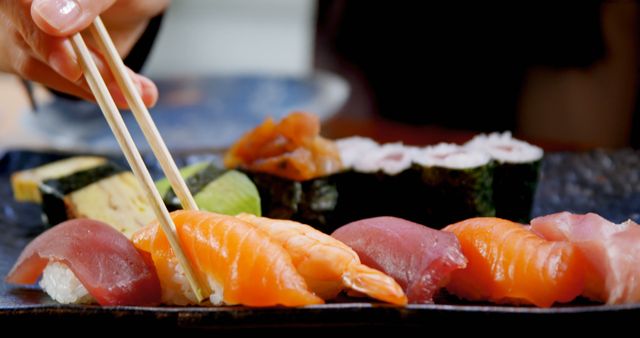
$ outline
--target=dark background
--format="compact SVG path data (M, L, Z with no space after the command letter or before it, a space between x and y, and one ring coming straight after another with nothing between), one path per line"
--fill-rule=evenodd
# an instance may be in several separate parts
M479 2L472 4L455 1L433 2L401 1L387 2L370 1L319 0L316 48L316 67L333 70L347 77L353 87L352 96L345 109L350 114L371 114L393 120L414 124L433 124L452 128L479 131L518 130L518 106L527 71L533 67L541 66L557 69L587 69L606 57L607 50L603 35L602 8L606 2L594 0L574 1L551 1ZM626 145L639 146L638 128L636 126ZM635 104L634 114L637 120L639 105Z

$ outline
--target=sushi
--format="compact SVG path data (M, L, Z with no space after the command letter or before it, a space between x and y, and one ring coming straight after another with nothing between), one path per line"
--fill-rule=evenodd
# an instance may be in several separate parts
M224 157L225 166L229 168L242 168L257 172L269 173L281 177L298 181L302 181L324 176L340 171L342 167L338 151L334 143L320 136L320 122L318 117L312 114L301 112L293 112L276 124L272 119L267 119L264 123L245 135L233 145Z
M548 307L557 302L562 303L570 302L583 292L585 284L584 267L587 262L578 248L571 243L547 241L541 238L522 225L503 219L488 217L481 217L467 220L447 226L442 230L452 232L459 238L463 253L468 260L467 268L453 271L447 290L460 298L475 301L489 301L499 303L524 304L533 304L540 307Z
M544 154L541 148L513 138L510 132L494 133L487 135L482 134L475 137L463 146L466 148L487 153L496 163L493 178L493 198L496 210L496 216L518 222L527 223L530 219L532 205L539 178L541 162Z
M418 148L406 146L400 143L392 143L380 145L370 139L359 137L350 137L336 141L342 160L345 165L344 171L334 176L337 183L338 201L332 220L333 227L329 230L329 234L341 225L364 218L383 215L393 215L413 219L416 214L416 204L424 205L420 196L412 200L407 196L406 191L415 191L416 186L417 174L411 170L414 154Z
M567 241L575 244L587 259L588 264L585 265L585 274L586 285L583 295L593 300L604 302L608 304L619 304L640 302L640 267L638 263L640 259L640 226L634 222L629 220L620 224L615 224L593 213L581 215L565 212L535 218L531 222L532 230L547 240L560 241Z
M234 170L226 170L213 163L204 162L191 165L182 169L181 173L189 190L193 196L198 207L202 210L229 215L234 215L243 212L261 215L260 196L254 183L244 173ZM166 178L156 182L156 186L160 185L164 192L163 199L169 210L177 210L182 208L181 202L173 190L168 185L168 181Z
M334 181L328 177L342 170L342 163L335 143L320 136L320 122L317 116L308 113L294 112L277 123L270 119L245 135L232 146L224 157L224 163L227 168L241 170L254 182L260 195L262 215L269 217L291 219L310 224L319 228L325 227L329 222L329 215L333 212L338 198Z
M86 170L107 164L108 160L104 157L92 156L77 156L52 162L38 167L16 172L11 175L11 184L15 200L22 202L28 202L41 203L42 200L39 188L42 182L49 179L54 179L67 176L77 172Z
M356 252L342 242L311 227L294 221L269 219L248 214L241 214L237 217L269 235L276 242L283 246L291 256L294 264L299 272L305 279L310 289L324 299L333 299L344 287L367 295L373 298L399 305L407 304L407 298L399 285L390 277L379 271L362 264Z
M152 209L148 204L143 190L139 185L132 172L124 170L115 164L102 157L79 156L61 160L38 167L17 172L12 175L12 186L15 200L33 202L41 204L42 209L43 223L48 226L53 226L69 219L82 218L87 218L101 221L124 233L128 236L153 220L154 216Z
M309 290L303 277L298 273L289 255L282 246L274 242L266 233L235 217L201 211L184 211L179 210L171 213L180 243L195 271L201 285L206 285L210 288L206 293L212 305L232 305L239 304L259 307L280 305L289 306L300 306L324 303L322 299ZM162 303L177 305L198 304L179 265L167 239L156 222L134 234L133 241L138 249L150 254L156 267L162 288Z
M452 144L442 143L437 145L426 147L415 153L413 170L417 172L414 189L422 205L418 205L411 216L417 221L437 228L472 217L482 216L489 217L495 215L495 207L493 195L494 166L489 156L483 153Z
M6 278L7 283L22 285L34 284L42 274L40 285L52 298L61 303L89 303L96 302L102 305L156 305L160 303L160 283L154 266L149 259L139 252L125 236L108 225L98 221L85 219L78 219L65 222L44 232L35 239L24 249Z
M395 217L377 217L361 220L342 226L331 235L346 244L356 252L364 264L384 272L395 279L404 289L410 303L432 303L434 295L447 284L452 272L466 267L467 261L461 251L460 244L455 235L451 233L435 230L419 224Z
M394 143L380 145L368 139L359 137L336 140L346 171L337 175L339 202L336 208L335 224L343 224L365 218L386 215L390 215L439 228L457 221L476 216L494 216L495 212L493 197L493 164L490 157L485 153L446 143L421 148Z
M316 228L326 232L332 229L331 225L338 201L337 183L334 176L322 177L305 181L296 181L265 173L246 171L244 172L255 185L260 197L260 206L263 216L280 219L289 219L312 225Z

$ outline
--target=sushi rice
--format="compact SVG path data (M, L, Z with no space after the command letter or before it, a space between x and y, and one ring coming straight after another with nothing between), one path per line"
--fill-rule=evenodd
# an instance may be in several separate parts
M371 173L380 172L389 175L396 175L410 168L414 157L414 153L418 151L417 147L406 146L401 143L388 143L375 148L367 149L366 153L361 153L359 159L354 162L353 169L358 172L365 173Z
M486 165L492 160L487 153L465 148L455 144L441 143L437 145L425 147L414 153L413 161L417 164L424 167L441 167L453 169L468 169Z
M347 170L352 169L361 158L368 153L378 151L380 145L372 139L359 136L355 136L336 140L335 142L338 148L343 167Z
M212 293L209 296L210 304L202 303L198 302L196 297L190 285L183 268L176 260L169 262L169 264L174 273L172 278L172 282L180 286L177 290L170 287L162 287L162 303L167 304L184 306L189 305L212 305L216 306L225 304L223 301L224 289L222 284L210 277L207 277L207 284Z
M476 136L464 145L465 148L486 152L495 160L501 163L528 163L537 161L541 159L543 155L542 149L523 141L513 138L511 132L506 132L501 133L481 134Z
M51 298L62 304L87 304L96 303L95 299L91 296L87 290L67 265L59 262L52 261L44 269L39 285Z

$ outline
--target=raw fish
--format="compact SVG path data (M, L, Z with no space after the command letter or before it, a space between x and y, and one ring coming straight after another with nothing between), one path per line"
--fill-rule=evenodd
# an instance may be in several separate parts
M448 282L451 272L466 267L467 261L461 251L460 244L456 237L451 233L436 230L402 219L394 217L376 217L352 222L336 230L332 236L345 243L358 253L362 263L385 272L396 280L405 291L410 303L431 303L436 292Z
M403 305L407 304L407 298L401 288L394 279L377 270L362 264L357 253L340 241L307 225L292 221L271 219L247 214L241 214L237 217L253 225L266 233L275 241L283 246L290 254L297 269L307 282L311 290L325 299L332 299L345 287L360 292L377 299L398 305Z
M640 302L640 226L632 221L627 221L620 224L615 224L593 213L581 215L563 212L536 218L531 221L533 231L548 240L572 242L579 248L588 261L585 278L586 284L584 295L589 298L611 304L631 303Z
M584 289L584 268L586 261L579 249L570 243L548 241L541 238L528 229L521 225L504 219L488 217L471 218L449 226L442 230L453 232L458 238L461 244L463 253L468 260L467 268L453 272L447 290L461 298L478 301L482 300L500 303L531 304L542 307L548 307L557 302L569 302L582 293Z
M201 211L180 211L171 213L179 240L202 285L208 285L210 289L207 293L212 304L239 304L251 306L300 306L323 303L323 300L315 295L308 289L304 279L296 270L289 255L282 246L274 242L266 233L235 217ZM164 303L181 305L197 303L165 235L159 228L156 222L134 234L133 241L138 248L151 254L161 281Z
M160 284L154 267L150 259L136 249L127 237L110 226L98 221L86 219L74 219L62 223L44 232L27 245L6 278L7 283L27 285L35 283L47 265L52 262L61 263L68 267L100 305L154 305L160 303Z

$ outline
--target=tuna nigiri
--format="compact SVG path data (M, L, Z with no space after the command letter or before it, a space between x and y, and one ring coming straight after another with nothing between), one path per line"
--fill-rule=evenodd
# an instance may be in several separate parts
M7 283L26 285L35 283L40 275L45 273L40 284L53 298L62 303L91 302L94 298L100 305L152 305L160 303L160 285L153 263L142 253L138 252L131 242L124 235L105 223L86 219L74 219L60 224L44 232L27 245L6 278Z
M323 303L322 299L313 294L307 287L305 280L296 270L288 253L265 233L251 225L235 217L200 211L176 211L171 214L179 240L201 283L210 286L209 298L213 304L241 304L251 306L271 306L275 305L298 306ZM157 224L154 223L134 234L133 240L136 246L143 251L149 252L156 266L162 287L162 298L164 303L183 305L197 302L189 287L165 236Z
M549 240L572 242L577 246L589 262L586 268L586 284L584 295L594 300L602 301L611 304L628 303L640 301L640 246L640 226L632 221L627 221L620 224L615 224L595 214L575 215L567 212L563 212L533 219L531 225L534 232Z
M447 290L462 298L470 300L487 300L495 302L522 303L533 304L542 307L548 307L557 302L569 302L582 293L584 286L584 270L585 260L580 252L573 244L565 242L553 242L542 239L523 226L503 219L487 217L469 219L449 226L443 230L452 232L458 237L464 254L468 260L467 268L453 272Z
M390 277L379 271L362 264L356 252L340 241L307 225L292 221L271 219L247 214L241 214L236 216L268 234L276 242L280 244L289 252L298 271L305 279L312 290L325 299L333 298L345 287L365 294L373 298L395 304L402 305L407 304L407 299L401 287Z
M394 217L375 217L350 223L336 230L332 236L346 244L356 251L363 263L386 273L395 279L404 289L410 303L428 303L432 302L434 294L448 282L451 272L466 267L467 261L461 251L460 244L455 236L451 233L436 230L402 219Z
M294 180L301 181L334 173L342 169L340 157L337 147L333 142L319 136L320 128L320 121L318 117L309 113L293 112L276 124L270 117L264 123L245 135L233 145L224 158L225 165L230 168L241 167L253 171L267 173Z

